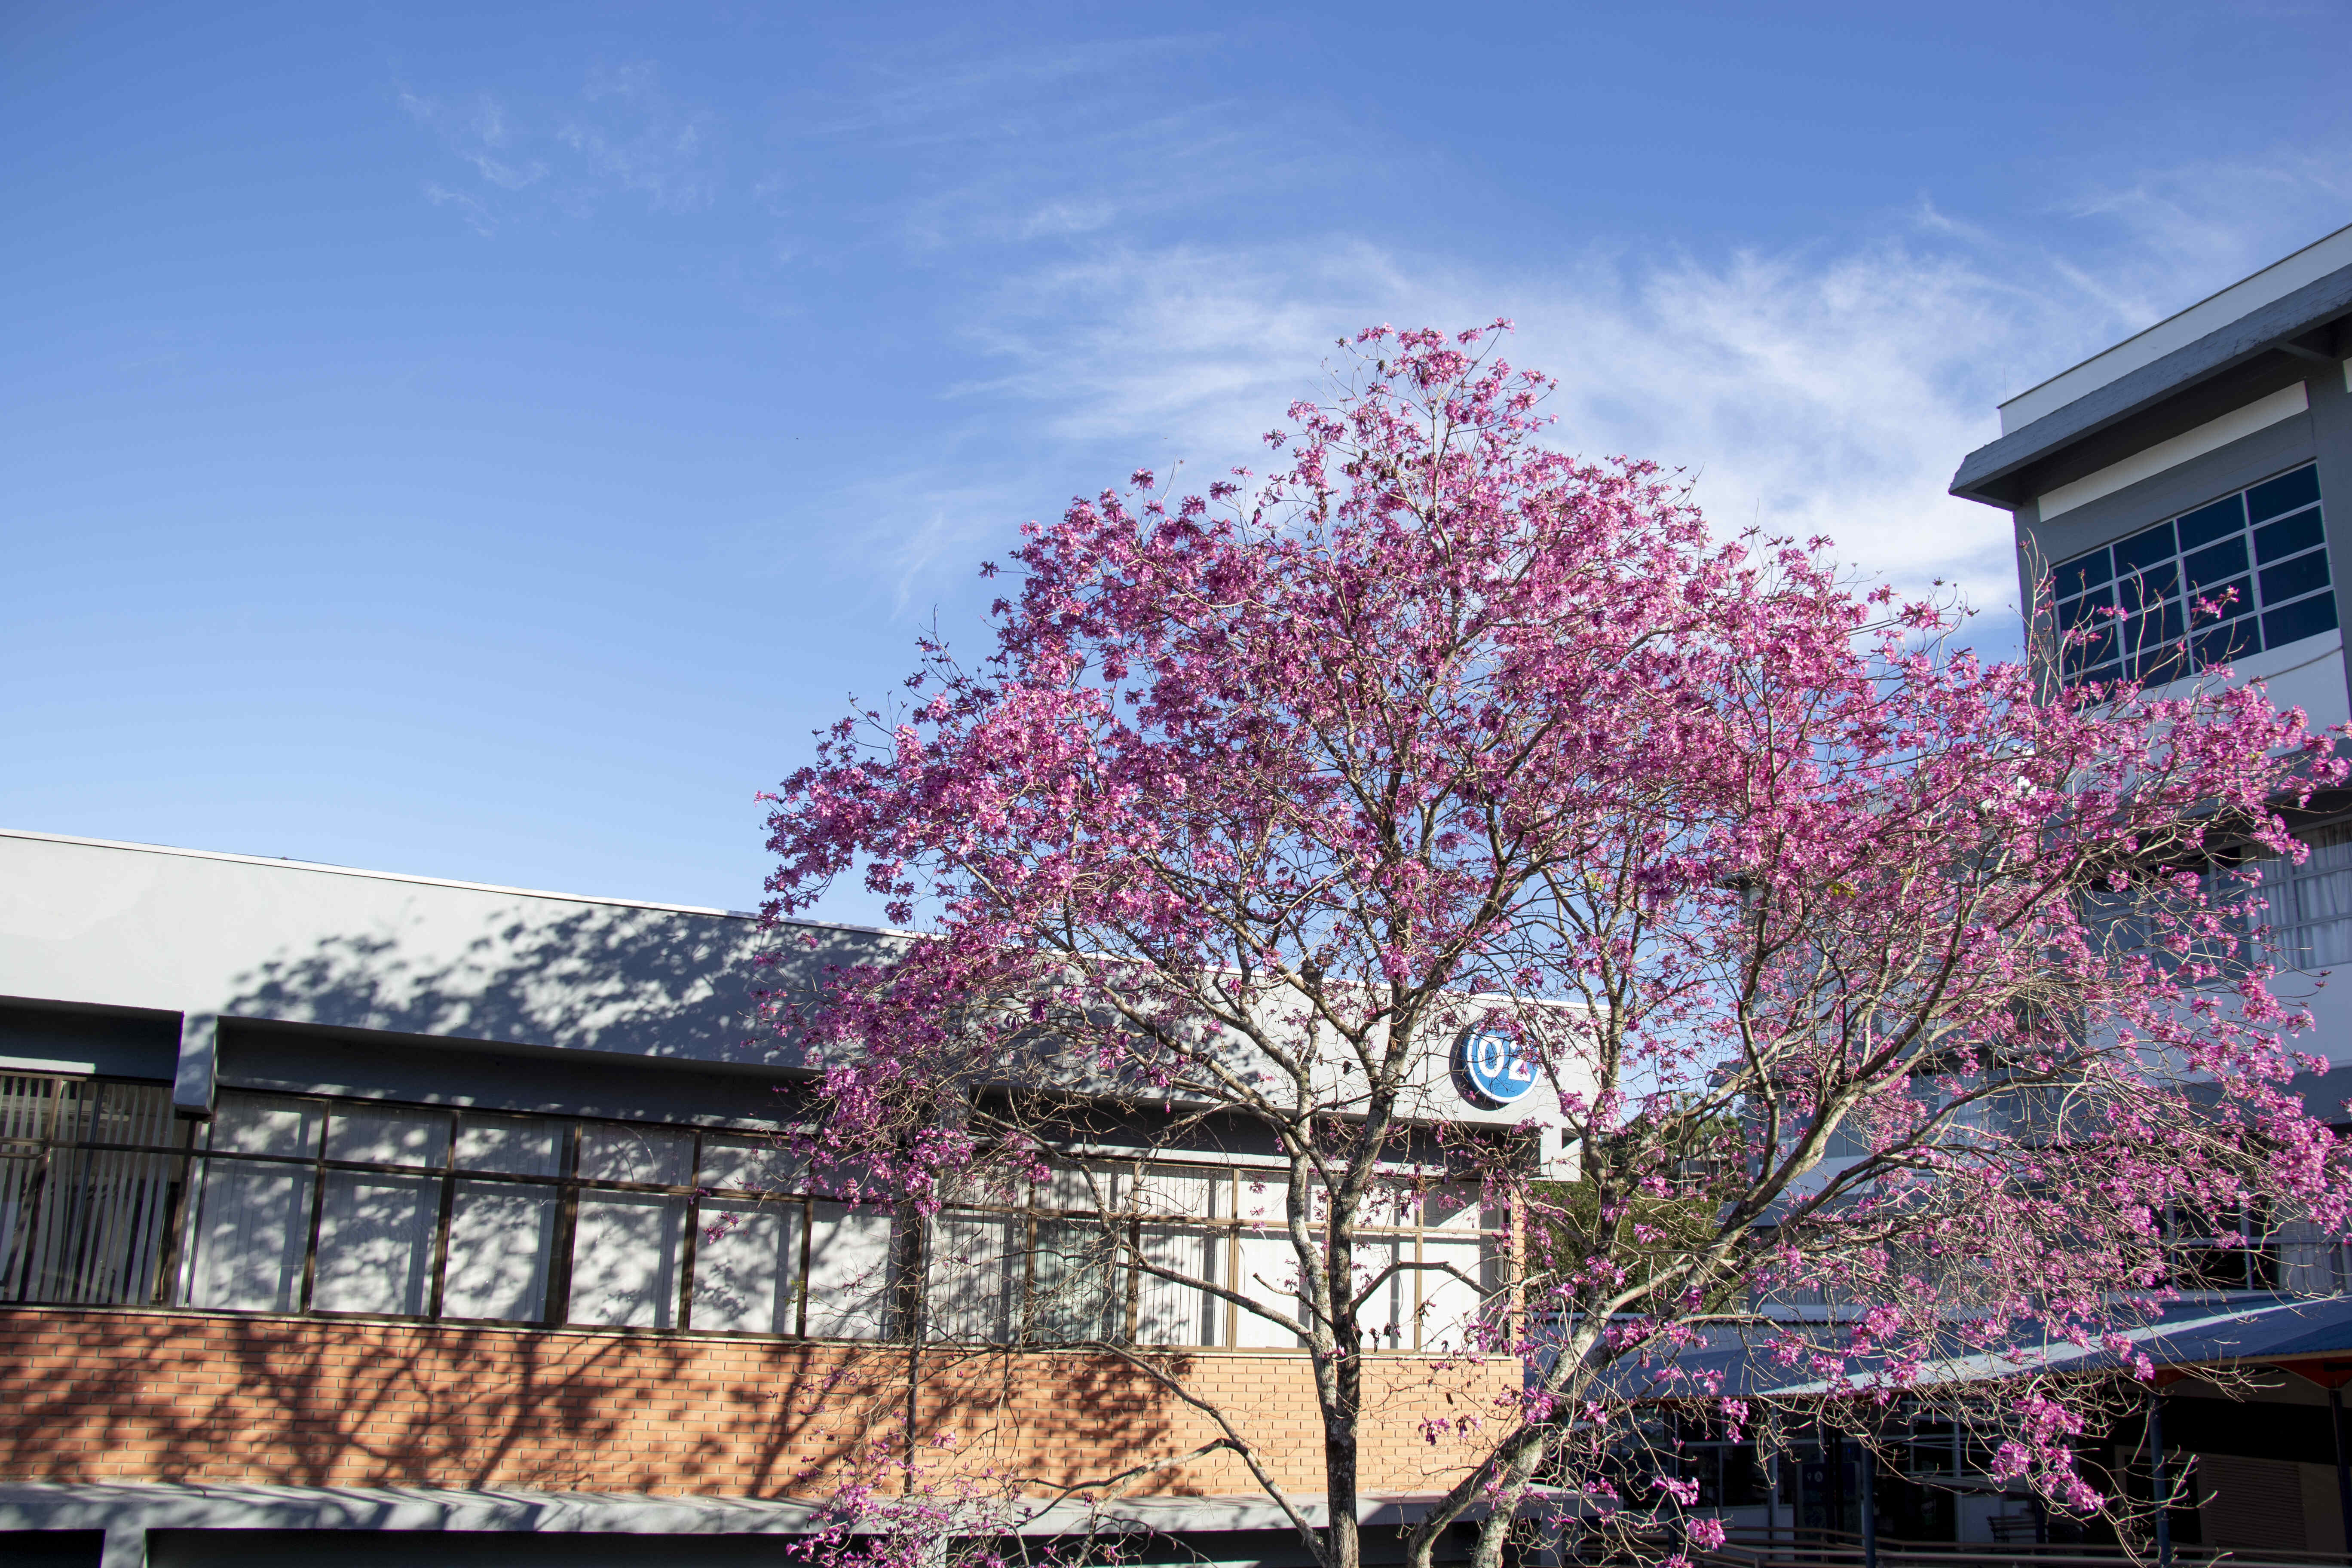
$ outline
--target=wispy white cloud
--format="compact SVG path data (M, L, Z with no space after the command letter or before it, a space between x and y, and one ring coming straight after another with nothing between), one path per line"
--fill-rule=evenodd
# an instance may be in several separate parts
M2021 290L1916 237L1904 235L1840 255L1745 253L1718 261L1591 252L1544 269L1512 274L1355 243L1111 253L1042 269L1007 290L977 330L1008 373L962 389L966 396L1012 396L1038 406L1051 432L1074 447L1151 462L1183 454L1202 478L1259 457L1253 438L1293 397L1329 395L1318 365L1337 360L1336 339L1372 321L1461 327L1507 314L1518 323L1507 356L1558 378L1556 441L1590 456L1637 454L1687 470L1717 524L1835 538L1846 560L1914 586L1945 576L1986 605L2013 598L2005 518L1943 495L1959 457L1992 434L2001 362L2070 341L2094 347L2113 319L2074 300Z
M585 214L610 194L636 195L656 211L685 212L711 203L719 186L717 121L708 111L672 101L650 64L592 69L580 93L569 101L525 106L487 92L446 99L403 89L398 97L402 109L473 172L478 181L469 192L438 181L427 183L427 199L460 211L478 232L489 233L499 220L550 206L576 216Z
M2168 170L2077 198L2050 230L2021 238L1935 209L1890 215L1874 238L1711 257L1602 248L1509 268L1349 238L1140 248L1108 245L1031 269L1004 283L971 329L1003 373L957 389L965 399L1010 399L1034 408L1052 437L1101 463L1103 478L1181 453L1202 478L1260 455L1252 439L1292 396L1328 394L1315 367L1335 358L1334 339L1373 321L1459 327L1507 314L1518 322L1508 356L1559 378L1557 441L1589 455L1632 453L1686 470L1717 526L1830 537L1855 568L1916 591L1940 578L1991 615L1984 634L1999 638L2016 589L2007 516L1945 494L1959 458L1997 433L1996 403L2325 231L2347 205L2338 164L2296 153L2257 165Z

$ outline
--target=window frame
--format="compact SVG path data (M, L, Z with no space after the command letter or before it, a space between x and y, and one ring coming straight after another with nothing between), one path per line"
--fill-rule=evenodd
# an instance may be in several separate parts
M2340 627L2316 460L2307 460L2059 561L2050 568L2052 624L2062 640L2055 653L2060 681L2065 686L2117 681L2157 686ZM2189 563L2240 541L2244 557L2221 582L2187 586ZM2263 536L2307 516L2317 531L2315 539L2265 559ZM2282 509L2255 517L2256 494L2307 475L2309 499L2289 500ZM2235 525L2188 545L2180 537L2181 525L2235 506ZM2264 581L2315 563L2320 579L2272 603ZM2291 630L2290 614L2324 601L2327 624L2290 637L2273 637L2273 622ZM2233 587L2242 590L2241 600L2218 616L2195 616L2195 598ZM2210 655L2197 646L2230 627L2252 627L2251 647L2231 640ZM2146 595L2154 607L2144 611L2133 605L2137 584L2163 584L2163 593ZM2151 641L2139 629L2154 615L2158 633ZM2090 653L2103 635L2108 639L2102 652Z

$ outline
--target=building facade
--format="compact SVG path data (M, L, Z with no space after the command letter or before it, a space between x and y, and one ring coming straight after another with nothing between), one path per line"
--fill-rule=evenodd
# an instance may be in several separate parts
M1219 1435L1208 1419L1119 1357L1050 1346L1108 1340L1181 1364L1185 1386L1235 1413L1287 1490L1320 1492L1321 1433L1305 1353L1231 1303L1088 1252L1070 1173L932 1217L845 1200L808 1177L778 1134L802 1113L805 1072L790 1044L754 1018L753 985L805 985L828 963L887 954L902 933L816 926L785 969L758 967L759 922L744 914L540 893L226 855L0 832L0 1560L142 1564L310 1561L325 1551L385 1563L562 1555L565 1563L777 1561L830 1489L879 1456L1072 1483L1196 1449ZM1507 1245L1471 1195L1432 1191L1384 1216L1377 1245L1429 1268L1395 1274L1370 1356L1374 1403L1362 1468L1371 1523L1387 1530L1454 1477L1460 1456L1418 1429L1433 1403L1491 1400L1518 1369L1454 1358ZM1157 1162L1130 1197L1137 1247L1186 1273L1257 1291L1283 1270L1272 1152L1245 1128L1209 1129ZM1121 1517L1195 1557L1286 1562L1298 1545L1233 1456L1219 1453L1148 1478ZM1067 1507L1028 1521L1038 1534L1078 1527Z
M2352 614L2343 598L2352 574L2352 227L2346 227L2001 404L2000 437L1965 458L1950 486L1953 495L2004 509L2013 516L2021 605L2034 605L2034 648L2060 680L2126 680L2158 689L2226 665L2237 680L2262 680L2277 706L2303 708L2315 730L2352 718L2342 631ZM2340 1388L2352 1368L2341 1299L2352 1279L2342 1241L2287 1223L2183 1311L2246 1312L2249 1326L2284 1296L2334 1301L2294 1309L2299 1349L2263 1358L2247 1347L2270 1331L2233 1330L2166 1373L2168 1430L2198 1460L2200 1506L2179 1519L2178 1535L2210 1545L2343 1552L2352 1496ZM2309 1008L2315 1026L2294 1044L2332 1065L2295 1081L2314 1114L2341 1128L2352 1120L2352 991L2325 979L2352 961L2352 796L2320 797L2294 824L2309 858L2264 867L2268 954L2282 969L2273 989ZM2225 1398L2201 1363L2231 1365L2253 1392Z

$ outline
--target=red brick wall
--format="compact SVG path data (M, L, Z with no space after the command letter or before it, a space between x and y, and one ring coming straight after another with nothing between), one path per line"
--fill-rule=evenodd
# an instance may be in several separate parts
M847 1455L897 1436L907 1405L909 1352L898 1347L248 1318L182 1313L0 1310L0 1479L74 1481L150 1479L576 1489L763 1496L822 1494ZM1067 1483L1191 1449L1218 1435L1209 1420L1115 1357L1028 1352L954 1356L933 1350L921 1362L919 1432L953 1435L952 1445L921 1448L938 1461ZM1426 1417L1501 1419L1494 1400L1518 1381L1517 1363L1454 1367L1417 1356L1370 1358L1360 1479L1365 1491L1419 1490L1451 1481L1465 1458L1457 1440L1432 1445L1421 1434ZM1300 1354L1191 1352L1171 1358L1187 1389L1222 1406L1287 1489L1321 1490L1321 1435L1306 1359ZM1217 1454L1136 1489L1205 1495L1255 1489L1234 1458Z

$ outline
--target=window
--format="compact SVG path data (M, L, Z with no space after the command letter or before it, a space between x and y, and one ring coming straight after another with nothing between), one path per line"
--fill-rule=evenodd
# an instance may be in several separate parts
M33 1076L0 1078L0 1300L184 1306L212 1310L878 1338L887 1332L895 1216L812 1194L770 1140L681 1128L225 1090L209 1124L174 1118L166 1086Z
M1304 1321L1280 1178L1265 1170L1171 1165L1150 1168L1139 1182L1129 1170L1059 1171L994 1205L973 1203L945 1207L930 1224L926 1333L942 1341L1053 1343L1107 1339L1142 1344L1292 1348L1297 1336L1230 1300L1221 1289L1265 1301ZM1367 1350L1464 1349L1485 1311L1505 1240L1484 1227L1478 1190L1440 1186L1425 1194L1399 1186L1368 1201L1358 1229L1358 1264L1368 1279L1395 1266L1360 1309Z
M2315 465L2306 465L2058 564L2053 574L2057 627L2070 638L2060 655L2067 682L2126 679L2156 684L2336 628L2337 617L2328 567Z
M186 1307L199 1310L872 1340L902 1333L917 1310L932 1338L1046 1344L1100 1339L1158 1345L1296 1344L1217 1292L1286 1297L1296 1268L1273 1173L1206 1166L1058 1171L1000 1202L950 1205L928 1222L816 1192L783 1150L756 1133L225 1089L209 1123L175 1117L165 1085L24 1074L0 1076L0 1301ZM1482 1219L1475 1189L1399 1192L1366 1215L1365 1252L1373 1261L1447 1265L1392 1274L1368 1314L1368 1349L1460 1347L1485 1310L1505 1243Z
M2310 850L2299 866L2279 858L2258 861L2263 881L2243 895L2261 900L2265 907L2256 918L2267 931L2265 945L2269 958L2283 968L2310 971L2328 969L2352 962L2352 824L2340 824L2301 835Z
M9 1074L0 1076L0 1300L102 1305L155 1305L170 1240L170 1219L184 1181L184 1125L175 1121L164 1086Z

